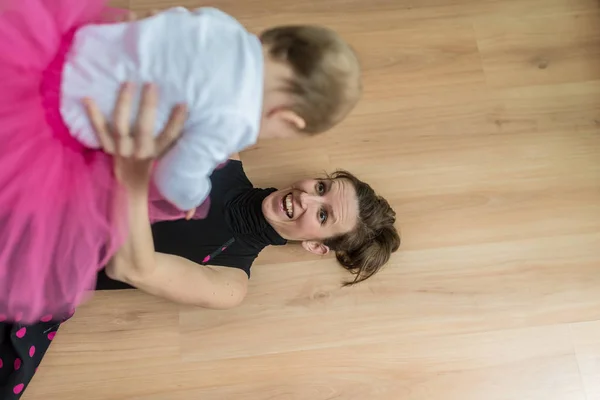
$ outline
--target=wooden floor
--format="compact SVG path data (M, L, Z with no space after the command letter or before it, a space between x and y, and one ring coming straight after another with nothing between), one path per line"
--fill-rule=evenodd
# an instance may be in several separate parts
M257 31L273 24L296 22L324 23L341 31L360 52L365 72L365 98L349 120L329 135L305 142L259 145L242 156L256 185L284 185L297 178L345 167L372 183L396 207L404 240L402 250L381 275L357 288L339 289L342 272L331 259L308 257L297 247L266 251L253 271L249 296L241 308L226 312L183 308L134 291L100 294L62 328L25 397L30 400L326 400L600 400L600 7L597 0L219 0L204 4L220 7ZM133 0L119 3L138 9L204 5L199 0Z

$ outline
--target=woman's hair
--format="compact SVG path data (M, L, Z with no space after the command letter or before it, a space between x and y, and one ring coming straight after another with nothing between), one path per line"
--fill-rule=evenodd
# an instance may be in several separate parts
M400 236L394 225L396 221L396 213L385 199L377 194L370 186L349 172L343 170L339 170L329 176L330 179L344 179L350 182L356 190L359 209L359 215L356 227L350 232L327 239L323 243L335 252L338 262L356 277L351 281L345 282L343 286L349 286L364 281L376 273L389 261L391 254L397 251L401 242Z
M358 58L353 49L333 30L321 26L304 25L300 26L279 26L264 31L260 36L261 41L266 47L273 60L283 62L290 66L294 76L288 83L287 91L293 95L294 103L290 108L306 121L306 126L302 131L308 134L317 134L328 130L345 118L357 104L362 93L361 70Z

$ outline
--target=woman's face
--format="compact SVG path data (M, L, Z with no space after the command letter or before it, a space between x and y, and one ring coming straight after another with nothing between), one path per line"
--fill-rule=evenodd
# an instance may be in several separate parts
M323 180L308 179L294 183L290 188L279 190L271 194L263 201L262 208L266 219L281 236L288 240L299 241L310 241L319 242L331 237L346 233L353 230L358 219L358 202L356 192L351 182L345 179Z

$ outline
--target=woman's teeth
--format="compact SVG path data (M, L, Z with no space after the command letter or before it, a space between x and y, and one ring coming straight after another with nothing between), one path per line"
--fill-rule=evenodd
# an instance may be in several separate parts
M291 219L293 216L293 205L292 196L293 195L289 194L285 197L285 207L287 216Z

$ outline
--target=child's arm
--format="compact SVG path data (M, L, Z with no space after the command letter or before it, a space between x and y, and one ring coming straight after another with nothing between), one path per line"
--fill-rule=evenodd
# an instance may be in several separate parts
M202 118L197 118L186 126L183 136L165 156L159 161L155 172L154 181L157 188L163 197L181 210L188 211L200 205L209 195L211 188L210 177L214 169L221 163L227 160L230 154L239 151L253 143L255 138L254 130L251 123L237 112L209 112Z

